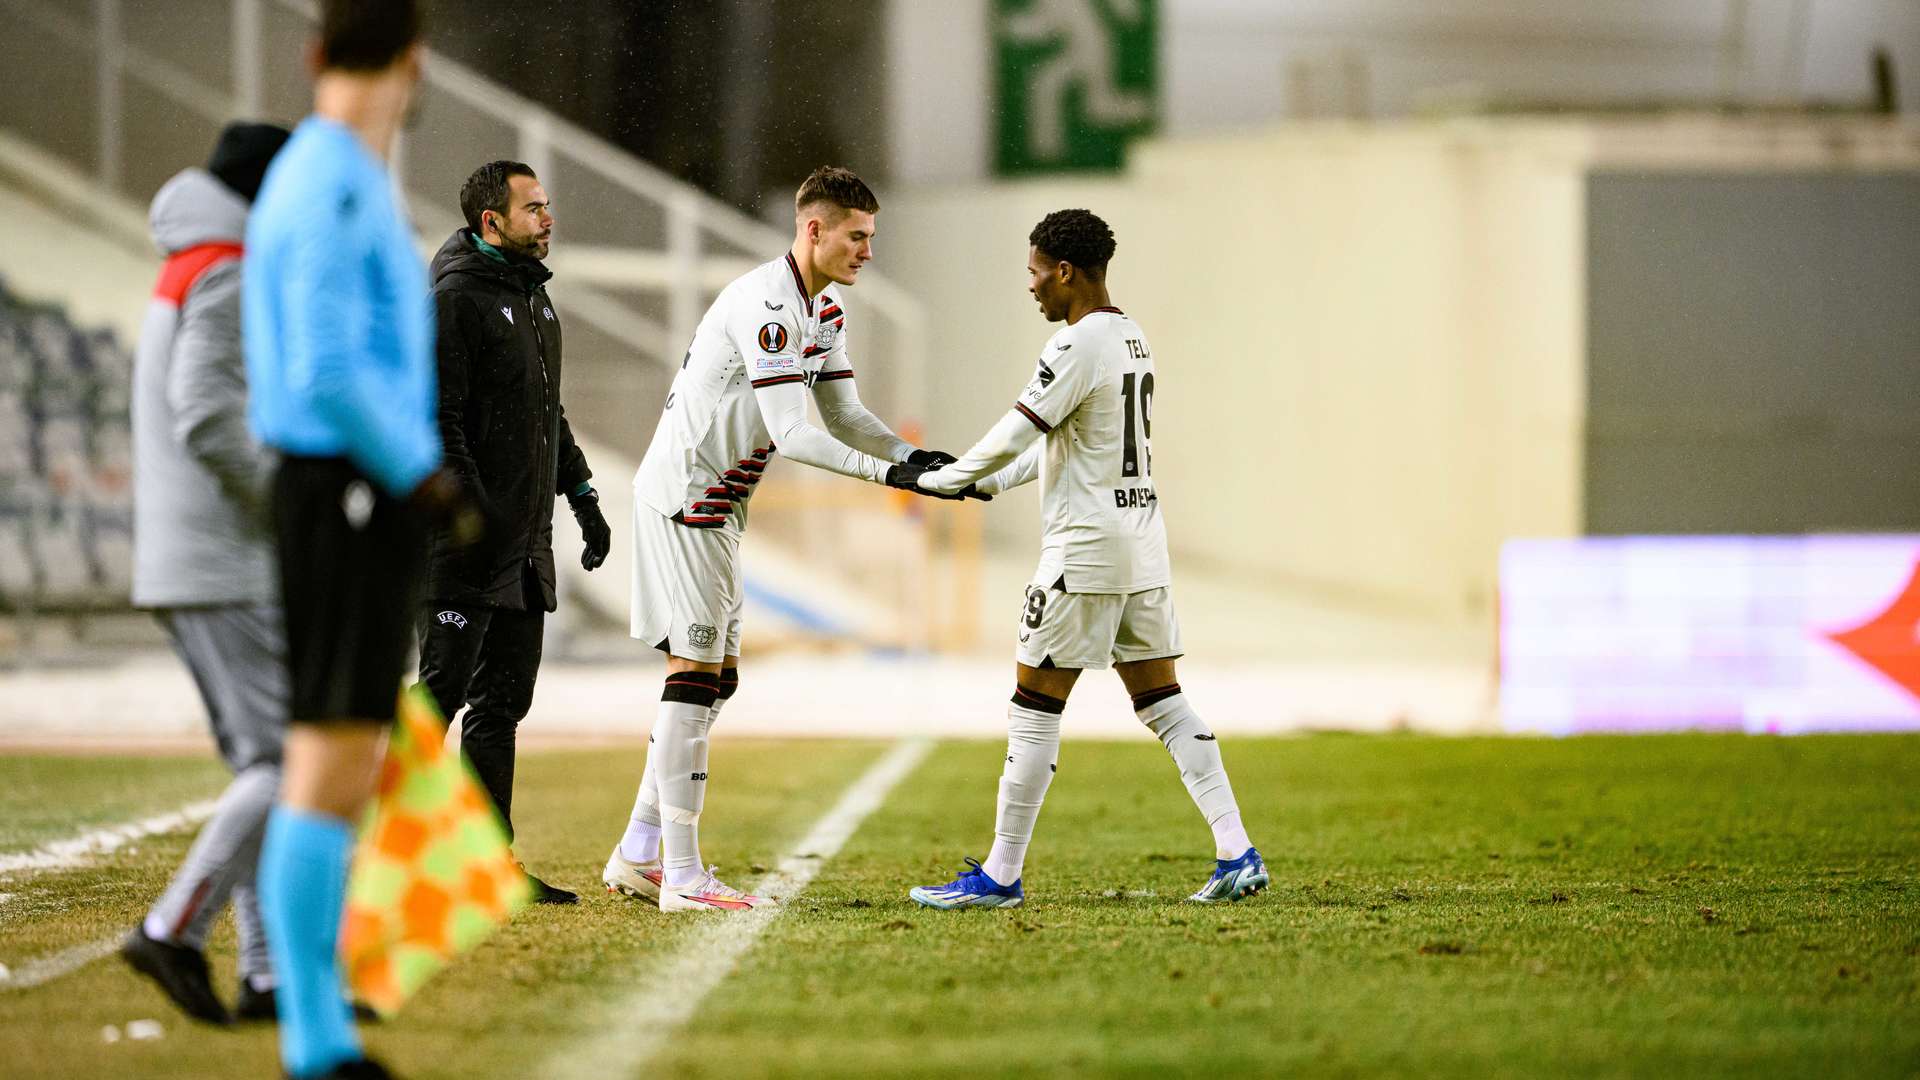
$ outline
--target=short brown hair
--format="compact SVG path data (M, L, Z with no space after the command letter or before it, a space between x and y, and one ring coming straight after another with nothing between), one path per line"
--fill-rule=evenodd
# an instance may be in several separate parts
M796 214L803 212L809 207L823 202L833 205L841 211L859 210L868 213L876 213L879 208L878 200L866 184L852 171L841 167L823 166L815 169L803 182L795 195Z
M322 0L320 5L319 60L321 69L368 72L382 71L397 62L421 36L422 20L417 0Z

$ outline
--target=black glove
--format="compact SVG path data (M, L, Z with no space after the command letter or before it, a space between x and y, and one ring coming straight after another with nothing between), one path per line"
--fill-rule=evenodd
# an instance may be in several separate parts
M884 482L888 487L926 494L917 487L918 478L930 469L926 465L902 463L890 466L885 475Z
M886 475L886 486L909 491L926 496L951 501L973 498L982 501L991 501L992 496L979 492L976 485L970 484L959 492L948 494L931 491L918 486L919 478L934 468L908 463L891 466Z
M906 464L921 466L929 470L938 468L958 460L955 456L943 451L923 449L915 449L906 460Z
M581 556L581 566L591 572L603 563L610 549L611 531L599 507L598 492L589 487L586 491L566 496L581 532L584 544Z
M446 536L449 543L456 548L467 548L480 541L495 523L491 508L452 468L442 465L429 474L407 497L407 504Z

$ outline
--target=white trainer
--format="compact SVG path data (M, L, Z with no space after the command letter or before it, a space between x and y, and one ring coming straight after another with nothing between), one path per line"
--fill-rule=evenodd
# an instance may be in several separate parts
M708 867L702 878L690 885L678 887L662 885L659 895L659 909L664 911L729 910L738 911L773 905L774 900L744 893L718 881L714 874L715 867Z
M603 871L603 881L609 891L648 901L658 901L661 893L662 865L658 858L644 863L636 863L626 860L616 846Z

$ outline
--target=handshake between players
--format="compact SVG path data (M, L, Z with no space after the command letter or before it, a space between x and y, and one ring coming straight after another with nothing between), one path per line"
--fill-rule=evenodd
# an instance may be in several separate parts
M970 484L959 492L949 494L927 490L919 486L918 481L925 474L957 461L956 457L943 451L929 450L916 450L905 462L895 465L888 470L885 480L887 486L945 500L957 501L968 498L991 502L992 496L979 491L976 485Z

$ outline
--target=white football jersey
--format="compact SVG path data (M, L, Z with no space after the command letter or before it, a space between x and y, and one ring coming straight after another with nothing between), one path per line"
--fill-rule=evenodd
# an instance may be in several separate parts
M1033 380L1020 395L1014 407L1046 435L1041 462L1043 546L1035 583L1045 586L1061 584L1071 593L1135 593L1171 584L1163 517L1151 475L1151 419L1155 376L1151 350L1140 328L1117 308L1096 309L1054 335L1043 351Z
M845 345L845 314L834 285L809 298L791 254L761 265L727 285L704 315L674 382L648 450L634 478L636 501L687 526L744 531L748 497L776 449L754 395L754 388L799 382L809 388L822 381L852 378Z

